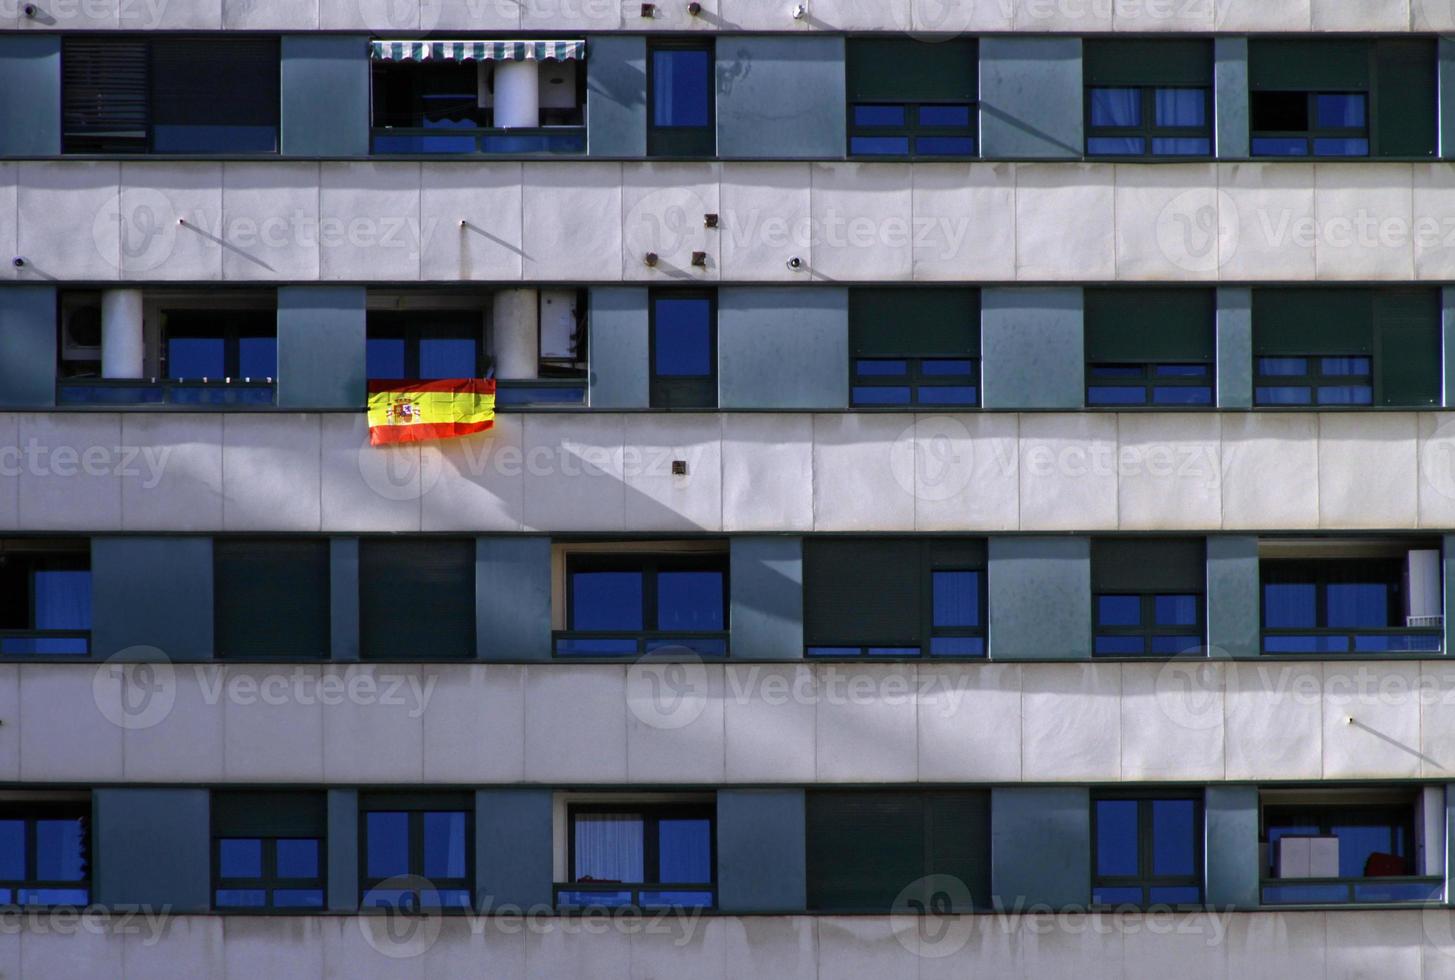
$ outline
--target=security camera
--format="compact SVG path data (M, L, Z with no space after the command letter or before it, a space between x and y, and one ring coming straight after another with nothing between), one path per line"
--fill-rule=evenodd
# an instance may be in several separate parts
M35 18L37 14L37 7L33 4L25 4L22 9L23 13L28 18Z
M789 269L794 271L798 271L802 269L804 264L802 258L795 256L788 259L786 264Z
M22 257L14 257L12 260L12 265L16 268L23 268L26 264L26 260Z

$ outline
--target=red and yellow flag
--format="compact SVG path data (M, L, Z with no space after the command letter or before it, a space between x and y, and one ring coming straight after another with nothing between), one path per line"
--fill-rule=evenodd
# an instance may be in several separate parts
M371 445L379 445L456 437L487 430L493 426L496 389L495 379L446 379L433 381L407 382L388 380L369 380L368 413Z

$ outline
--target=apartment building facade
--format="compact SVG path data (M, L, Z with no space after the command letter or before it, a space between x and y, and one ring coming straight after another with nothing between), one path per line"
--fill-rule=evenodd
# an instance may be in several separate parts
M1443 0L43 0L0 3L0 974L28 977L288 976L433 977L1427 976L1455 975L1455 676L1449 606L1455 584L1455 50L1455 5ZM493 377L495 424L466 438L372 446L365 403L371 383Z

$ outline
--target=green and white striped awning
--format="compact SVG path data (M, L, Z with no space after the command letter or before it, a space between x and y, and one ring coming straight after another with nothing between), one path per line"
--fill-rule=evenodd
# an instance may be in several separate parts
M467 40L374 40L371 46L371 60L394 62L452 61L567 60L586 60L586 44L585 40L513 40L491 41Z

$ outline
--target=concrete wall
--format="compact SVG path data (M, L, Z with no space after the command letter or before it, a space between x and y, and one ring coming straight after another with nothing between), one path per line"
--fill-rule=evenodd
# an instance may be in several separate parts
M0 780L34 782L219 783L661 785L1008 783L1413 779L1445 780L1455 762L1454 667L1441 661L1355 661L1333 663L1205 661L1158 663L708 664L663 678L626 664L234 665L219 664L133 665L98 675L95 664L0 664Z

